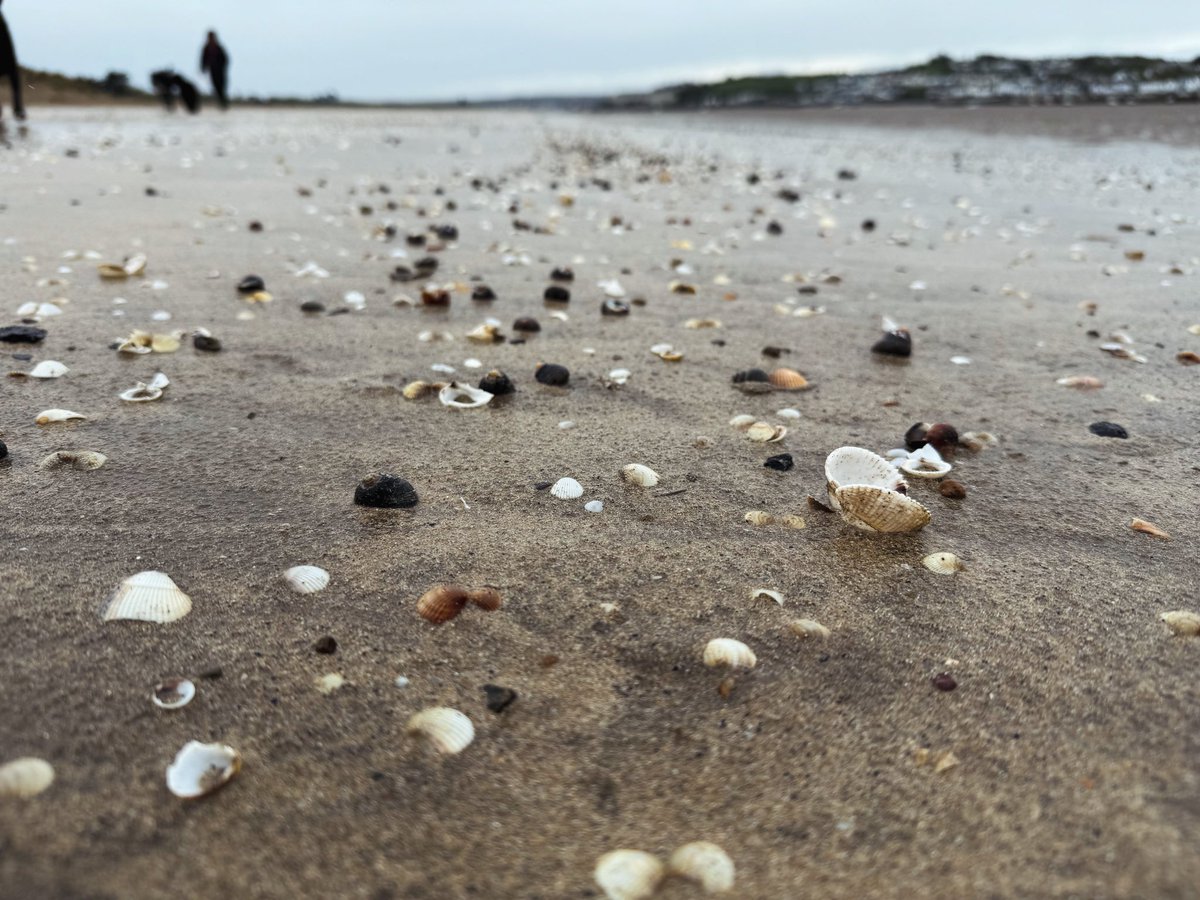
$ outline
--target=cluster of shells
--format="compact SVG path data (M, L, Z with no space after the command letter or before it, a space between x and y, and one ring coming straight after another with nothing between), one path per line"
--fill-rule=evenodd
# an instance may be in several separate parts
M854 447L841 447L830 453L824 464L829 502L846 522L867 532L902 533L919 530L929 523L931 516L927 508L907 495L907 484L901 474L884 458L868 450Z
M608 852L599 858L594 869L594 879L609 900L647 900L655 894L666 879L674 877L691 882L706 894L723 894L733 890L736 873L735 865L727 853L717 844L706 841L698 841L683 845L674 851L665 864L655 855L640 850L620 849Z

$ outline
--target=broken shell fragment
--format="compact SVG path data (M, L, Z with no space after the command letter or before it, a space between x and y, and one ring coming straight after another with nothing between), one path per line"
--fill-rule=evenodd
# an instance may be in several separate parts
M322 676L319 676L314 679L315 686L318 692L324 695L329 695L342 688L346 683L345 677L338 673L329 673Z
M802 516L794 514L789 514L779 518L779 524L786 528L794 530L801 530L806 528L806 523Z
M45 457L39 464L39 468L49 470L63 468L69 468L81 471L89 471L97 469L104 465L107 460L105 455L96 451L74 451L60 450Z
M1103 383L1101 379L1093 376L1067 376L1061 377L1056 380L1057 385L1075 388L1083 390L1097 389L1103 387Z
M925 556L922 561L923 566L935 574L952 575L962 570L964 566L961 560L955 554L947 552L937 552Z
M184 617L191 611L192 605L190 597L178 588L170 577L160 571L144 571L125 579L111 596L107 603L102 617L104 621L127 620L167 623Z
M493 399L494 395L485 390L456 382L452 382L441 389L439 393L439 401L445 406L461 409L469 409L478 408L486 405Z
M813 619L797 619L789 623L788 627L796 636L802 639L824 640L831 636L830 630Z
M38 415L35 421L37 425L44 425L52 423L59 423L74 420L85 420L87 417L79 413L68 410L56 408L45 410Z
M753 669L757 661L755 654L747 645L734 639L724 638L709 640L703 652L703 660L705 665L711 667L726 667L732 669Z
M473 725L466 715L455 709L443 707L434 707L417 712L408 720L406 731L411 735L420 735L427 739L434 748L442 754L451 755L459 753L472 743L475 733Z
M1170 535L1152 523L1139 518L1133 518L1129 527L1133 530L1166 540L1171 540Z
M187 799L193 799L212 793L229 782L240 770L242 761L239 753L231 747L223 744L190 741L179 751L166 771L167 788L176 796Z
M647 900L653 896L666 873L665 868L658 858L640 850L619 849L605 854L597 861L593 875L598 886L603 890L607 900Z
M707 841L698 841L681 846L671 855L668 865L669 871L673 874L698 883L704 892L710 894L722 893L732 890L735 879L735 867L733 861L723 849L717 845Z
M756 417L751 415L741 414L731 418L729 422L730 426L738 430L743 431L747 430L758 421Z
M583 495L583 486L576 480L569 477L565 477L560 479L551 487L550 492L554 497L564 500L570 500L577 499Z
M308 565L300 565L288 569L284 574L284 579L290 588L298 594L310 594L318 592L328 586L330 579L329 573L320 567Z
M914 477L936 479L944 477L952 470L952 465L944 460L932 443L927 443L911 453L900 463L899 468L905 473Z
M1175 634L1185 636L1195 636L1200 635L1200 614L1190 611L1182 611L1163 612L1159 617L1170 629Z
M749 523L756 526L766 526L774 524L775 520L774 516L764 511L758 510L750 510L744 515L744 520Z
M29 377L41 379L51 379L60 377L69 371L68 367L60 362L51 360L46 360L39 363L28 373Z
M468 340L476 343L487 344L501 342L505 339L499 330L499 326L491 322L485 322L468 332L465 336Z
M749 426L745 431L745 435L749 440L757 442L777 442L783 439L788 432L787 426L775 425L759 421Z
M469 598L469 593L465 587L455 584L442 584L429 589L417 600L417 611L424 618L436 626L454 619L465 607Z
M756 588L751 593L751 602L756 601L762 598L768 599L773 601L780 606L784 606L784 596L779 592L774 590L763 588Z
M421 380L416 380L406 385L402 390L402 394L406 399L413 400L419 399L434 390L436 386L428 382Z
M194 683L188 679L176 678L158 683L154 688L151 698L154 705L164 709L179 709L191 702L195 695L196 691Z
M7 797L29 798L41 793L49 787L54 779L54 768L47 762L41 759L30 757L14 759L0 767L0 797Z
M629 483L645 487L655 487L659 482L659 476L655 471L644 465L633 463L622 467L622 478Z

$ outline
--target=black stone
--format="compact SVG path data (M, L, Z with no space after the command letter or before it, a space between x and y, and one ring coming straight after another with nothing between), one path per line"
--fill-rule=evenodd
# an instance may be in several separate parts
M792 455L787 453L783 453L769 458L765 461L764 466L777 471L785 472L793 469L794 461Z
M436 258L430 256L419 259L414 263L414 267L418 274L424 276L428 276L437 270L439 263Z
M931 427L929 423L919 422L911 426L906 432L904 437L906 449L911 452L916 450L927 443L928 432Z
M848 181L857 179L857 173L849 169L840 169L837 174L837 179Z
M0 327L0 341L8 343L38 343L45 339L48 333L45 329L23 325Z
M1126 439L1129 437L1127 430L1123 427L1114 423L1101 421L1101 422L1092 423L1089 427L1089 431L1097 436L1104 437Z
M629 314L631 308L629 304L617 299L610 298L603 301L601 308L601 314L608 316L624 316Z
M732 377L733 384L742 384L748 382L768 382L769 378L768 373L761 369L754 368L742 371L735 373Z
M783 227L778 221L770 221L766 227L766 230L768 234L775 236L781 235L783 232Z
M389 275L389 279L394 282L408 282L413 280L418 276L410 269L402 265L396 267Z
M863 220L860 227L865 232L873 232L876 227L876 222L872 219L867 219Z
M490 712L497 714L502 712L517 700L518 695L514 690L496 685L486 684L481 687L486 696L485 703Z
M560 286L552 285L546 288L543 295L544 300L554 302L570 302L570 294L568 290Z
M540 325L535 318L528 317L521 317L516 320L512 326L514 331L532 333L541 331Z
M440 239L448 241L452 241L457 240L459 236L459 232L456 226L447 224L435 226L434 230Z
M265 290L265 283L262 278L256 275L246 275L237 285L237 292L248 294Z
M784 353L790 353L790 349L769 345L762 349L761 354L770 358L777 359Z
M791 203L798 202L801 196L799 193L791 189L783 188L776 192L776 197Z
M308 300L300 304L300 308L302 312L314 314L324 312L326 308L324 304L319 301L313 300Z
M338 644L335 638L329 635L325 635L317 640L313 646L314 651L319 654L330 655L335 653L338 648Z
M5 459L8 455L8 449L6 445L3 441L0 441L0 459Z
M417 247L422 246L426 243L426 235L422 233L410 234L406 236L406 243L410 246Z
M220 340L209 335L197 334L193 336L193 346L196 350L206 352L218 352L222 349Z
M499 370L492 370L485 375L480 381L478 387L483 390L498 396L509 394L515 392L515 387L509 377Z
M575 278L573 271L569 268L563 267L553 269L550 274L551 281L572 282Z
M912 344L911 335L905 330L900 330L887 333L871 347L871 351L878 354L900 357L907 357L911 356Z
M546 385L555 386L564 386L568 383L570 375L569 370L565 367L560 365L543 363L538 366L535 372L535 377L538 382Z
M253 220L247 225L250 232L257 233L261 233L263 230L263 224L259 221Z
M491 301L496 299L496 295L492 288L485 284L482 284L475 287L472 292L471 299L477 301Z
M379 508L412 508L418 504L418 496L412 484L398 476L384 473L371 475L359 483L355 490L354 501L357 505Z
M818 293L818 288L814 285L803 285L798 288L798 293L805 295L814 295Z
M931 683L937 690L945 692L953 691L958 686L956 681L949 673L939 673L931 678Z

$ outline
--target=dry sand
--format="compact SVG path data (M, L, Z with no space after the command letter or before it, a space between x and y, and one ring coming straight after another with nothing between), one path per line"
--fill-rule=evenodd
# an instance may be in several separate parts
M1198 144L1092 143L1096 110L1080 114L1077 142L800 117L581 118L513 113L241 112L173 120L158 111L43 111L0 157L0 258L7 317L24 301L68 298L42 346L2 345L7 370L57 358L72 370L58 381L4 379L0 391L4 513L0 527L0 760L37 755L54 764L55 784L32 800L0 799L0 896L7 898L599 898L591 870L600 853L626 846L664 855L691 839L720 843L738 864L736 897L1196 897L1200 891L1199 642L1169 635L1158 614L1198 606L1196 377L1174 354L1197 348ZM934 520L915 536L871 536L805 504L822 491L825 454L844 443L886 451L919 419L996 433L999 446L955 460L969 497L953 502L915 483ZM440 254L439 283L482 277L500 298L484 305L457 293L448 312L394 307L393 252L431 223L456 223L461 236ZM464 412L401 397L404 383L472 356L508 372L520 389L505 405ZM121 579L146 568L166 571L194 598L194 612L174 624L102 623L97 610ZM189 739L229 742L245 756L243 772L218 794L190 803L168 794L163 770ZM500 586L506 606L434 628L415 615L415 598L442 579ZM429 705L453 705L473 719L478 737L462 755L444 760L403 734L409 715ZM745 397L729 384L771 344L817 385L808 393ZM123 358L109 344L134 328L212 330L224 351ZM370 511L351 504L356 481L377 469L407 476L422 498L413 511ZM743 639L760 661L725 699L699 657L710 637ZM528 343L478 347L461 337L487 317L537 316L544 330ZM752 444L726 424L735 413L772 416L782 406L801 410L782 446ZM912 360L892 363L869 353L885 313L913 329ZM88 473L40 471L37 461L59 447L103 450L109 464ZM539 298L554 265L576 270L568 322L553 320ZM150 705L151 686L172 674L196 679L197 699L173 714ZM599 279L614 278L646 302L625 318L600 317ZM282 570L303 562L333 573L325 592L299 597L281 583ZM88 250L112 261L144 251L146 278L100 282ZM123 405L116 394L161 369L173 382L160 402ZM1105 356L1094 332L1128 331L1146 364ZM752 527L742 516L751 508L805 516L805 531ZM663 478L653 491L624 486L617 473L629 461L650 464ZM533 485L571 475L585 486L584 500L563 503ZM542 388L532 378L538 360L570 367L570 389ZM275 300L251 306L233 288L244 274L261 274ZM968 566L952 578L926 572L921 557L945 549ZM306 317L306 299L338 309L347 290L365 294L365 310ZM833 630L827 643L800 642L785 625L804 616ZM520 699L498 716L484 707L485 682L516 689ZM76 426L34 426L48 406L88 414ZM1087 394L1054 384L1063 374L1096 374L1106 387ZM913 762L920 747L960 760L945 773ZM1135 515L1171 531L1170 543L1128 529ZM1095 420L1124 424L1128 441L1092 436ZM673 365L647 352L662 340L686 353ZM349 684L325 697L313 680L332 671ZM808 319L778 313L780 302L826 308ZM748 599L757 586L782 591L786 605ZM784 450L797 462L786 474L761 465ZM616 365L634 373L620 390L601 383ZM659 898L696 897L688 883L670 881ZM423 329L453 331L452 344L418 342ZM721 330L684 329L691 317L719 317ZM803 273L819 293L802 297L786 274ZM327 280L294 276L310 260L330 271ZM673 278L697 284L695 297L667 292ZM929 679L946 670L959 686L944 694ZM326 634L339 642L333 657L311 649ZM774 196L783 185L803 193L795 205ZM555 233L513 231L514 218Z

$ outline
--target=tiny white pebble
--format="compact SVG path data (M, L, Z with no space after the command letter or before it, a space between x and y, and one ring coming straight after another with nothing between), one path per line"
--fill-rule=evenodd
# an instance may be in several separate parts
M589 512L594 513L598 513L603 511L604 507L603 501L597 500L593 500L585 504L584 509Z
M171 313L167 311L157 311L152 314L151 319L154 321L169 321L171 318Z
M411 680L407 677L402 675L396 678L394 682L397 687L402 688L409 686Z
M967 365L972 362L970 358L966 356L954 356L949 359L953 364L960 365Z
M564 420L559 422L557 427L561 430L568 430L573 428L577 425L574 421L570 420Z

